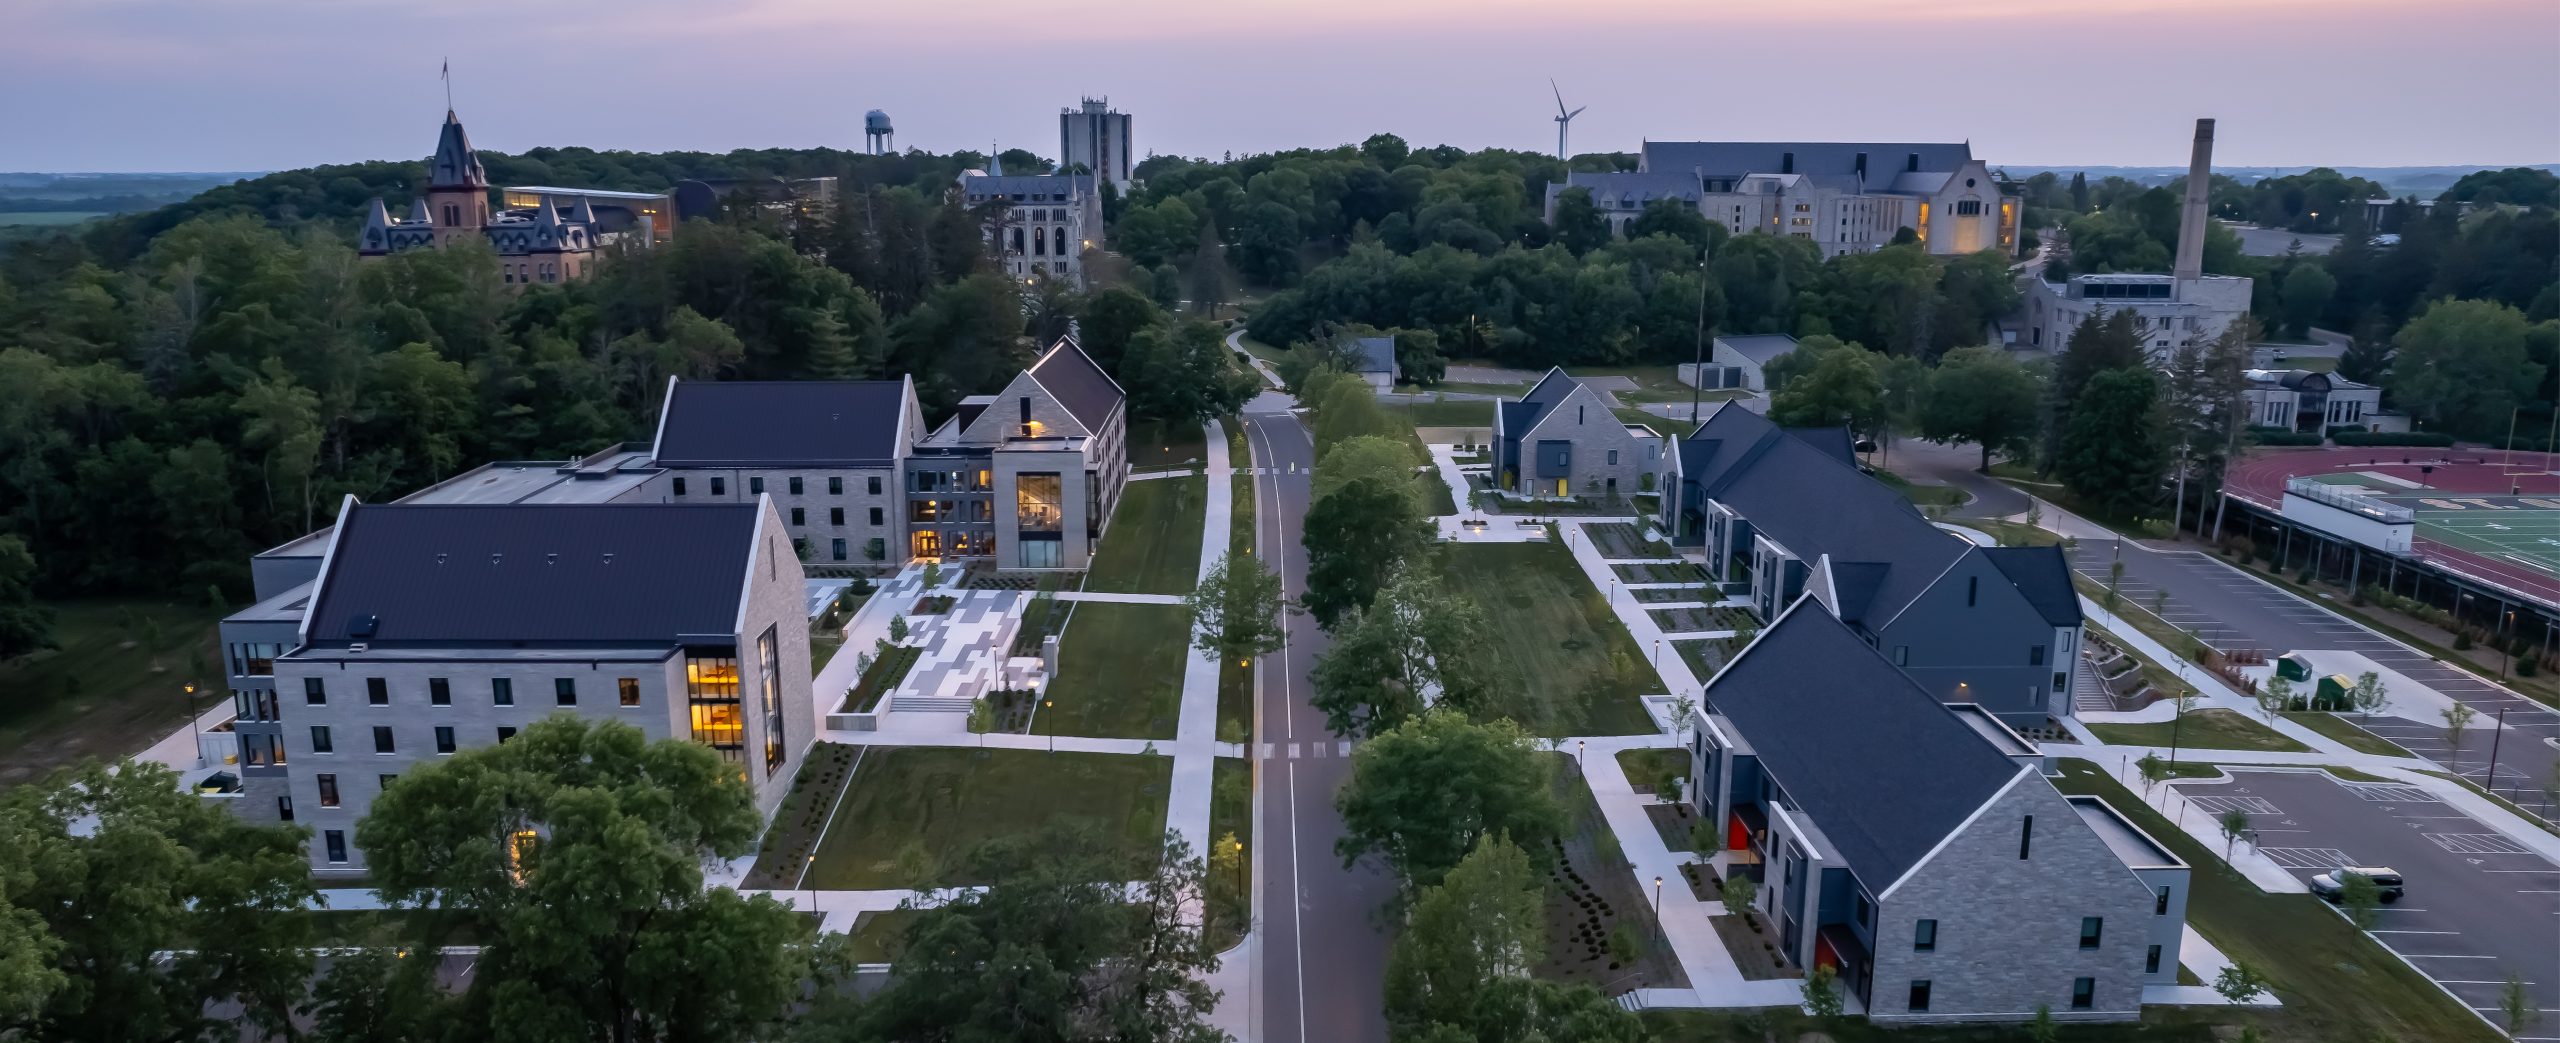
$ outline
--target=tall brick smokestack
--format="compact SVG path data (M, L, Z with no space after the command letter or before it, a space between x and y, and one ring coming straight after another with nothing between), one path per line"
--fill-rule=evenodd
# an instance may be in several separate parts
M2189 173L2187 179L2173 273L2175 279L2181 281L2197 280L2202 276L2203 245L2205 241L2210 190L2210 177L2215 121L2209 118L2197 119Z

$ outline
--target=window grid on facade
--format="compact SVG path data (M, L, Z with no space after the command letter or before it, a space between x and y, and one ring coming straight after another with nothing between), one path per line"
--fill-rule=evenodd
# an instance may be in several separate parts
M2103 917L2084 917L2080 924L2079 948L2086 950L2098 949L2101 944L2103 925Z
M1921 919L1916 923L1914 939L1914 951L1923 952L1935 951L1937 938L1937 921L1933 919Z
M343 864L348 862L347 848L343 830L328 830L323 833L327 862L334 864Z
M1931 981L1927 979L1911 981L1908 996L1908 1010L1912 1012L1926 1012L1929 1008L1931 988Z
M2094 977L2080 977L2074 979L2071 1003L2072 1009L2089 1010L2094 1004Z
M719 751L725 760L742 765L744 761L744 732L739 689L739 665L733 650L724 648L686 651L687 699L693 740Z

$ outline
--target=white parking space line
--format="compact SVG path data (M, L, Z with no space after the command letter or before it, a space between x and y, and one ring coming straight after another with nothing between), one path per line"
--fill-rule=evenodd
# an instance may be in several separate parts
M2289 869L2331 869L2344 865L2352 865L2356 862L2341 849L2322 847L2274 847L2260 846L2258 851L2281 867Z
M2230 796L2191 796L2189 801L2199 808L2217 815L2236 810L2252 815L2282 815L2282 810L2263 798Z
M2375 929L2368 932L2374 934L2440 935L2458 935L2462 932L2454 931L2436 931L2403 929L2399 930L2389 929Z

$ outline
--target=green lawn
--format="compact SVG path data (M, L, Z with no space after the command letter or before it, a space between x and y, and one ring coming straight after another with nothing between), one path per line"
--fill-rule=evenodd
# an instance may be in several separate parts
M969 855L990 839L1033 832L1061 821L1088 827L1117 843L1135 866L1160 851L1172 761L1164 757L1001 749L904 747L879 750L867 757L854 778L807 874L809 885L819 889L887 889L960 886L988 883L969 871Z
M1934 485L1916 484L1890 471L1878 470L1875 477L1916 505L1923 507L1938 506L1958 506L1968 501L1970 497L1965 491L1950 485Z
M1694 432L1695 426L1683 416L1677 418L1660 415L1629 407L1616 410L1615 414L1625 423L1645 426L1662 435L1673 438L1683 438ZM1702 408L1701 417L1706 416Z
M1128 462L1133 471L1144 471L1195 466L1206 458L1204 431L1196 423L1168 424L1162 421L1133 419L1128 422L1127 439Z
M2099 795L2192 866L2188 920L2230 957L2268 976L2284 1012L2259 1015L2273 1041L2358 1041L2381 1038L2403 1041L2487 1041L2499 1036L2432 984L2308 894L2267 894L2226 866L2218 855L2171 824L2088 761L2062 760L2064 776L2057 784L2064 792Z
M0 662L0 786L32 780L51 770L91 758L111 759L138 753L180 726L187 716L186 683L195 682L194 707L199 711L228 696L215 626L226 610L206 607L200 599L189 603L150 599L100 599L51 604L57 647Z
M2210 708L2186 713L2182 721L2145 723L2094 723L2087 725L2091 732L2110 744L2170 747L2174 730L2179 748L2293 752L2308 752L2308 748L2264 725L2229 710Z
M1654 792L1652 784L1666 772L1673 777L1686 777L1690 764L1688 750L1676 748L1620 750L1615 757L1623 773L1639 791Z
M1078 602L1060 642L1059 669L1034 720L1033 733L1169 740L1175 736L1183 674L1190 650L1188 612L1180 606Z
M1537 735L1638 734L1655 730L1639 701L1639 695L1663 690L1647 656L1607 607L1563 547L1548 543L1448 545L1441 548L1440 563L1452 591L1476 600L1493 628L1489 649L1513 681L1503 709ZM1624 675L1612 675L1612 652L1623 657Z
M1388 415L1406 420L1415 427L1453 427L1490 429L1494 404L1488 400L1447 400L1443 401L1410 403L1381 403L1381 407Z
M1242 758L1220 757L1215 759L1209 836L1211 844L1221 849L1208 854L1211 873L1224 873L1224 878L1211 882L1224 890L1220 894L1238 896L1240 902L1222 915L1215 912L1205 930L1211 950L1219 952L1234 945L1247 930L1252 890L1252 770L1249 762Z
M2373 734L2356 725L2352 719L2334 713L2309 711L2289 711L2282 716L2343 744L2358 752L2387 756L2407 757L2414 756L2403 747Z
M1206 478L1184 477L1131 481L1125 486L1112 523L1088 572L1086 589L1097 592L1187 594L1196 586L1205 513Z

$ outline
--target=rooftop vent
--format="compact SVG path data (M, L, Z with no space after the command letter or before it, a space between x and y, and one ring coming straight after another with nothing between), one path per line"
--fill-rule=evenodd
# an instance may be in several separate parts
M490 559L492 565L497 565L502 563L502 552L491 552Z
M614 552L603 552L602 557L602 564L609 565L613 562L614 556Z
M444 564L448 556L445 552L439 552L434 555L434 562L439 565Z
M377 633L379 620L377 615L366 614L354 617L350 622L348 628L348 636L357 639L368 639Z

